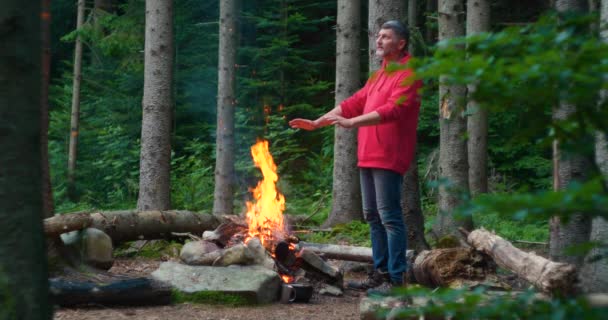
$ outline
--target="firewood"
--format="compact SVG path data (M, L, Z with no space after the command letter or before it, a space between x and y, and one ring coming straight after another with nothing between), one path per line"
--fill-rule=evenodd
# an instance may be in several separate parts
M475 248L491 256L499 266L510 270L519 276L527 280L538 289L547 293L558 293L564 295L569 295L574 293L577 280L577 272L574 266L566 263L557 263L537 255L532 252L525 252L515 247L509 242L497 235L482 228L472 231L467 238L467 242Z

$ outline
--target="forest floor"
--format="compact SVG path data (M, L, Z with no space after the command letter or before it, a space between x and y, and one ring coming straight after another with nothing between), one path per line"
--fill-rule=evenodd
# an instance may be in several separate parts
M363 293L351 290L345 290L343 297L336 297L314 294L309 303L284 304L277 302L265 305L253 305L239 306L215 304L183 303L164 306L122 307L90 306L74 308L58 308L55 312L54 320L132 319L137 320L163 320L167 319L178 320L228 320L234 319L277 320L281 319L298 320L318 319L325 320L359 319L359 302ZM116 259L110 273L135 277L148 276L159 267L162 259L156 259L137 257L135 258L120 258ZM529 287L529 283L509 272L499 272L499 277L515 290L522 290ZM350 280L359 280L366 277L365 273L345 273L344 278L345 283ZM533 250L542 255L544 250Z
M346 290L343 297L336 297L314 294L309 303L282 304L278 302L266 305L252 306L227 306L215 304L194 304L186 303L163 306L133 307L117 307L93 306L74 308L60 308L55 311L54 320L132 319L143 320L163 320L167 319L178 320L222 320L234 319L277 320L281 319L300 320L316 319L328 320L359 319L359 292ZM138 258L118 258L109 272L113 273L132 276L147 276L152 272L157 269L161 261L157 259ZM345 275L345 281L365 275L356 274L350 275Z

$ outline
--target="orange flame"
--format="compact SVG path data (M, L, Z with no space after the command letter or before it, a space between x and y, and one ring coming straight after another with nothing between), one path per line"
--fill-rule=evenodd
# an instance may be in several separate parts
M294 279L294 277L287 275L280 275L280 276L284 283L292 283Z
M283 214L285 203L284 196L276 189L276 183L278 180L277 168L268 149L268 141L264 140L258 140L256 144L251 147L251 153L256 167L259 167L263 175L263 180L252 190L254 202L247 202L247 211L246 218L248 223L249 229L248 233L249 237L258 237L263 245L268 251L273 252L274 244L284 238L286 233L283 218Z

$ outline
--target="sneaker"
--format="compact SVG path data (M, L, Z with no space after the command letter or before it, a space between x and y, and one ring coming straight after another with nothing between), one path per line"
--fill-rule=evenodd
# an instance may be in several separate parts
M399 286L394 284L389 281L387 281L375 287L371 288L366 291L366 295L369 297L370 296L389 296L394 288Z
M373 288L377 287L385 283L390 283L390 278L388 273L376 270L375 270L368 274L368 278L362 281L352 281L347 283L347 288L364 291Z

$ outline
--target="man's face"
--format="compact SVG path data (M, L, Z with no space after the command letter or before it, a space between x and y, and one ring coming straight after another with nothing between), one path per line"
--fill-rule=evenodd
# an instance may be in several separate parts
M381 29L378 34L376 41L376 56L380 58L387 59L398 59L402 51L405 46L405 40L400 38L396 35L392 29Z

